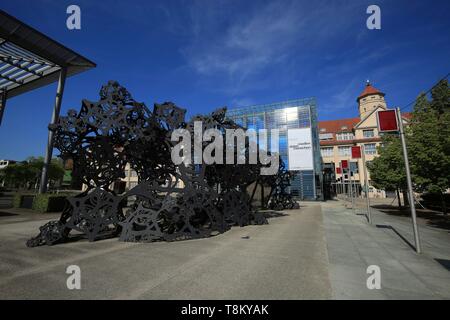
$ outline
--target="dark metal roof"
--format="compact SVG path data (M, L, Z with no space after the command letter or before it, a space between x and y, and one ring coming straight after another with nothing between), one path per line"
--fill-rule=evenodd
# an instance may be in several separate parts
M31 27L22 22L4 11L0 9L0 92L6 90L8 99L15 96L51 83L58 80L59 72L63 67L67 67L67 77L90 69L96 67L96 64Z

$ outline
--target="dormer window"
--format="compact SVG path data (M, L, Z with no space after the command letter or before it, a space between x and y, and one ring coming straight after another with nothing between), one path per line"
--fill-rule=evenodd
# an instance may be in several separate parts
M339 140L353 140L354 138L354 137L353 133L349 132L343 132L345 133L340 133L336 134L336 139Z
M319 133L319 139L322 140L332 140L333 138L333 134L331 133Z
M343 126L342 125L341 130L343 130L343 131L348 129L348 127L347 126Z
M363 130L363 137L366 138L370 138L374 137L374 130L372 129L368 129L370 130Z
M326 132L326 128L321 128L320 131L321 132L323 133Z

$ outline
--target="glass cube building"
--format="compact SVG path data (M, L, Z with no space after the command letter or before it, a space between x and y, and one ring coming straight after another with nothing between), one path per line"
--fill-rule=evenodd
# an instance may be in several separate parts
M308 170L294 171L294 176L291 182L290 193L296 198L300 200L323 200L322 185L322 174L319 139L317 120L316 102L315 98L309 98L305 99L298 99L275 103L234 108L227 110L227 117L233 120L238 124L248 129L258 130L261 129L279 129L279 153L287 168L289 168L288 143L288 129L311 128L313 162L313 170ZM267 145L270 151L270 131Z

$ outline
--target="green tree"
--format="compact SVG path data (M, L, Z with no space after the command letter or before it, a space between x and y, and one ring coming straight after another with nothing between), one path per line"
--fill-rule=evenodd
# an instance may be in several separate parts
M29 157L26 161L10 165L2 170L6 185L16 188L25 188L30 189L37 186L39 184L43 166L44 166L44 160L41 156L37 158L33 157ZM54 184L62 179L65 171L60 160L55 158L50 162L48 173L48 178L51 184Z
M448 82L445 80L440 82L432 89L430 102L425 94L421 94L416 101L410 125L408 129L408 150L410 154L410 161L411 169L416 190L420 192L427 192L441 195L443 212L447 211L444 199L444 193L450 186L450 90L448 86Z
M401 208L401 204L399 195L400 189L405 196L406 184L406 177L404 163L401 146L401 142L398 136L393 134L384 135L382 146L378 148L379 157L377 157L367 165L372 182L375 188L391 191L396 191L397 193L398 204ZM406 205L407 197L403 197Z
M17 163L7 166L4 170L4 178L7 185L17 188L26 188L28 182L33 180L34 176L33 172L30 168L27 162L23 162Z

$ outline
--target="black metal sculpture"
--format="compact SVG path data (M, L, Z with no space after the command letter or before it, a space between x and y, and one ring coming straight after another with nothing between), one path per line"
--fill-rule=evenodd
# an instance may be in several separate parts
M80 112L69 110L67 116L60 118L56 126L50 127L55 133L55 147L60 150L62 157L74 159L75 173L87 187L86 191L67 199L66 207L58 221L52 221L42 226L38 235L26 242L28 246L50 245L67 241L71 230L80 232L91 241L107 237L118 236L121 241L146 242L161 240L169 241L204 237L224 232L234 225L267 224L265 217L251 206L256 187L269 187L271 191L262 206L278 210L296 208L297 204L287 191L291 177L280 158L280 166L277 174L272 176L260 176L261 164L248 164L240 165L218 164L176 165L170 160L172 147L171 134L175 129L185 129L193 133L195 121L202 121L203 130L212 128L220 130L224 135L226 129L242 128L225 117L226 108L219 109L208 116L195 116L189 122L185 122L185 110L169 102L155 105L151 113L143 103L136 102L127 90L113 80L101 88L99 102L83 100ZM124 177L126 163L138 174L139 184L123 194L117 194L110 188L114 182ZM251 197L247 191L252 185L254 189ZM247 140L245 152L249 153Z

